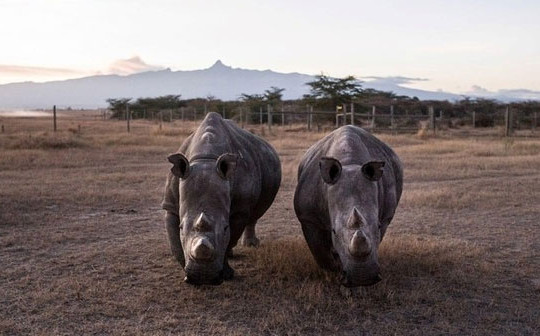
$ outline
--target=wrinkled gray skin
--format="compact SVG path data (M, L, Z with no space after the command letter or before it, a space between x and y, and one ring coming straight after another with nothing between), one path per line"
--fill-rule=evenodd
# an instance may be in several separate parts
M352 126L343 126L319 141L308 150L301 161L298 172L298 182L294 199L295 212L301 223L304 236L315 259L321 267L328 270L342 273L342 284L349 287L373 285L381 280L378 258L378 246L393 217L402 192L403 175L401 162L395 153L386 145L363 129Z
M207 115L196 131L185 140L177 153L171 154L168 158L173 165L168 176L162 206L167 211L165 220L172 253L184 269L186 276L185 281L192 284L218 284L233 277L234 272L227 262L227 258L243 233L243 244L249 246L258 246L258 240L255 234L255 224L270 206L274 199L281 181L281 171L278 155L270 145L260 138L238 127L231 120L224 120L219 114L211 112Z

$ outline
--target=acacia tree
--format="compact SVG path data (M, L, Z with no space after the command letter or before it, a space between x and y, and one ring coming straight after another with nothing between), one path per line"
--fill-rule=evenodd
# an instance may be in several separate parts
M251 115L251 120L252 122L256 120L257 118L255 113L253 112L257 112L264 107L264 95L258 94L247 94L243 93L240 97L240 100L247 105Z
M131 100L133 98L110 98L105 101L109 104L108 109L112 111L111 119L112 118L116 118L120 119L125 118L125 114L126 108Z
M309 101L313 101L319 105L329 108L333 108L336 106L352 102L356 98L360 96L362 92L362 87L359 81L353 76L348 76L344 78L333 78L323 74L315 76L316 80L306 83L310 88L311 86L310 93L304 96L305 99Z
M265 90L263 97L266 102L274 107L280 103L281 103L283 94L281 93L286 89L273 86L269 89Z

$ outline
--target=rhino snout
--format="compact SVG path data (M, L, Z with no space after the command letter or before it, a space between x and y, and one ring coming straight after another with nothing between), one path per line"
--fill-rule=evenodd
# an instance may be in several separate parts
M209 261L213 259L215 254L215 249L213 245L207 238L203 237L199 237L194 239L192 243L191 251L191 255L195 260L200 261Z
M357 230L353 235L349 244L349 253L353 256L360 259L365 259L370 255L372 247L368 237L366 235L362 230Z

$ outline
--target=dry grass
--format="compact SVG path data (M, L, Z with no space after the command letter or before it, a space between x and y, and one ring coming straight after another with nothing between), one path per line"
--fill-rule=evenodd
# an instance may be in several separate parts
M170 256L159 203L167 167L166 154L173 152L196 125L164 124L161 132L155 123L134 121L131 134L126 134L124 122L98 121L91 115L78 115L72 118L62 117L58 134L44 133L51 121L43 119L3 119L7 132L0 135L0 310L0 334L241 334L291 335L300 334L400 335L405 334L500 334L533 335L538 333L540 290L540 232L537 225L540 217L540 140L536 138L505 140L497 137L457 138L450 133L433 136L380 135L397 150L405 165L405 191L398 212L379 250L384 280L372 288L341 290L333 275L319 270L308 251L292 208L297 164L304 151L325 133L305 133L297 126L264 130L264 136L275 146L282 160L284 179L274 205L257 225L262 245L257 249L237 248L232 264L238 277L218 287L192 287L182 283L182 272ZM262 130L255 126L248 128L261 135ZM28 143L28 137L39 139Z

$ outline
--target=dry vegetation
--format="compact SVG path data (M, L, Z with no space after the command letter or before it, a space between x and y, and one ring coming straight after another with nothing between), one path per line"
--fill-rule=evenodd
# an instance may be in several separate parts
M292 206L297 164L305 149L325 134L303 132L287 127L264 135L276 147L282 159L284 180L275 203L257 226L262 245L257 249L238 248L232 261L238 277L218 287L192 287L182 283L183 273L170 255L159 204L167 167L166 155L174 150L196 125L166 124L161 131L155 123L135 122L129 135L123 122L93 120L91 115L81 115L61 117L58 135L46 130L51 126L50 119L2 119L6 132L0 135L0 275L0 334L260 334L348 334L352 335L485 334L535 335L539 333L540 271L540 138L461 137L445 134L434 137L407 135L380 135L397 150L405 165L406 176L403 200L380 248L384 280L373 287L349 291L340 289L332 275L318 269L305 245ZM259 126L252 126L254 132L261 133Z

